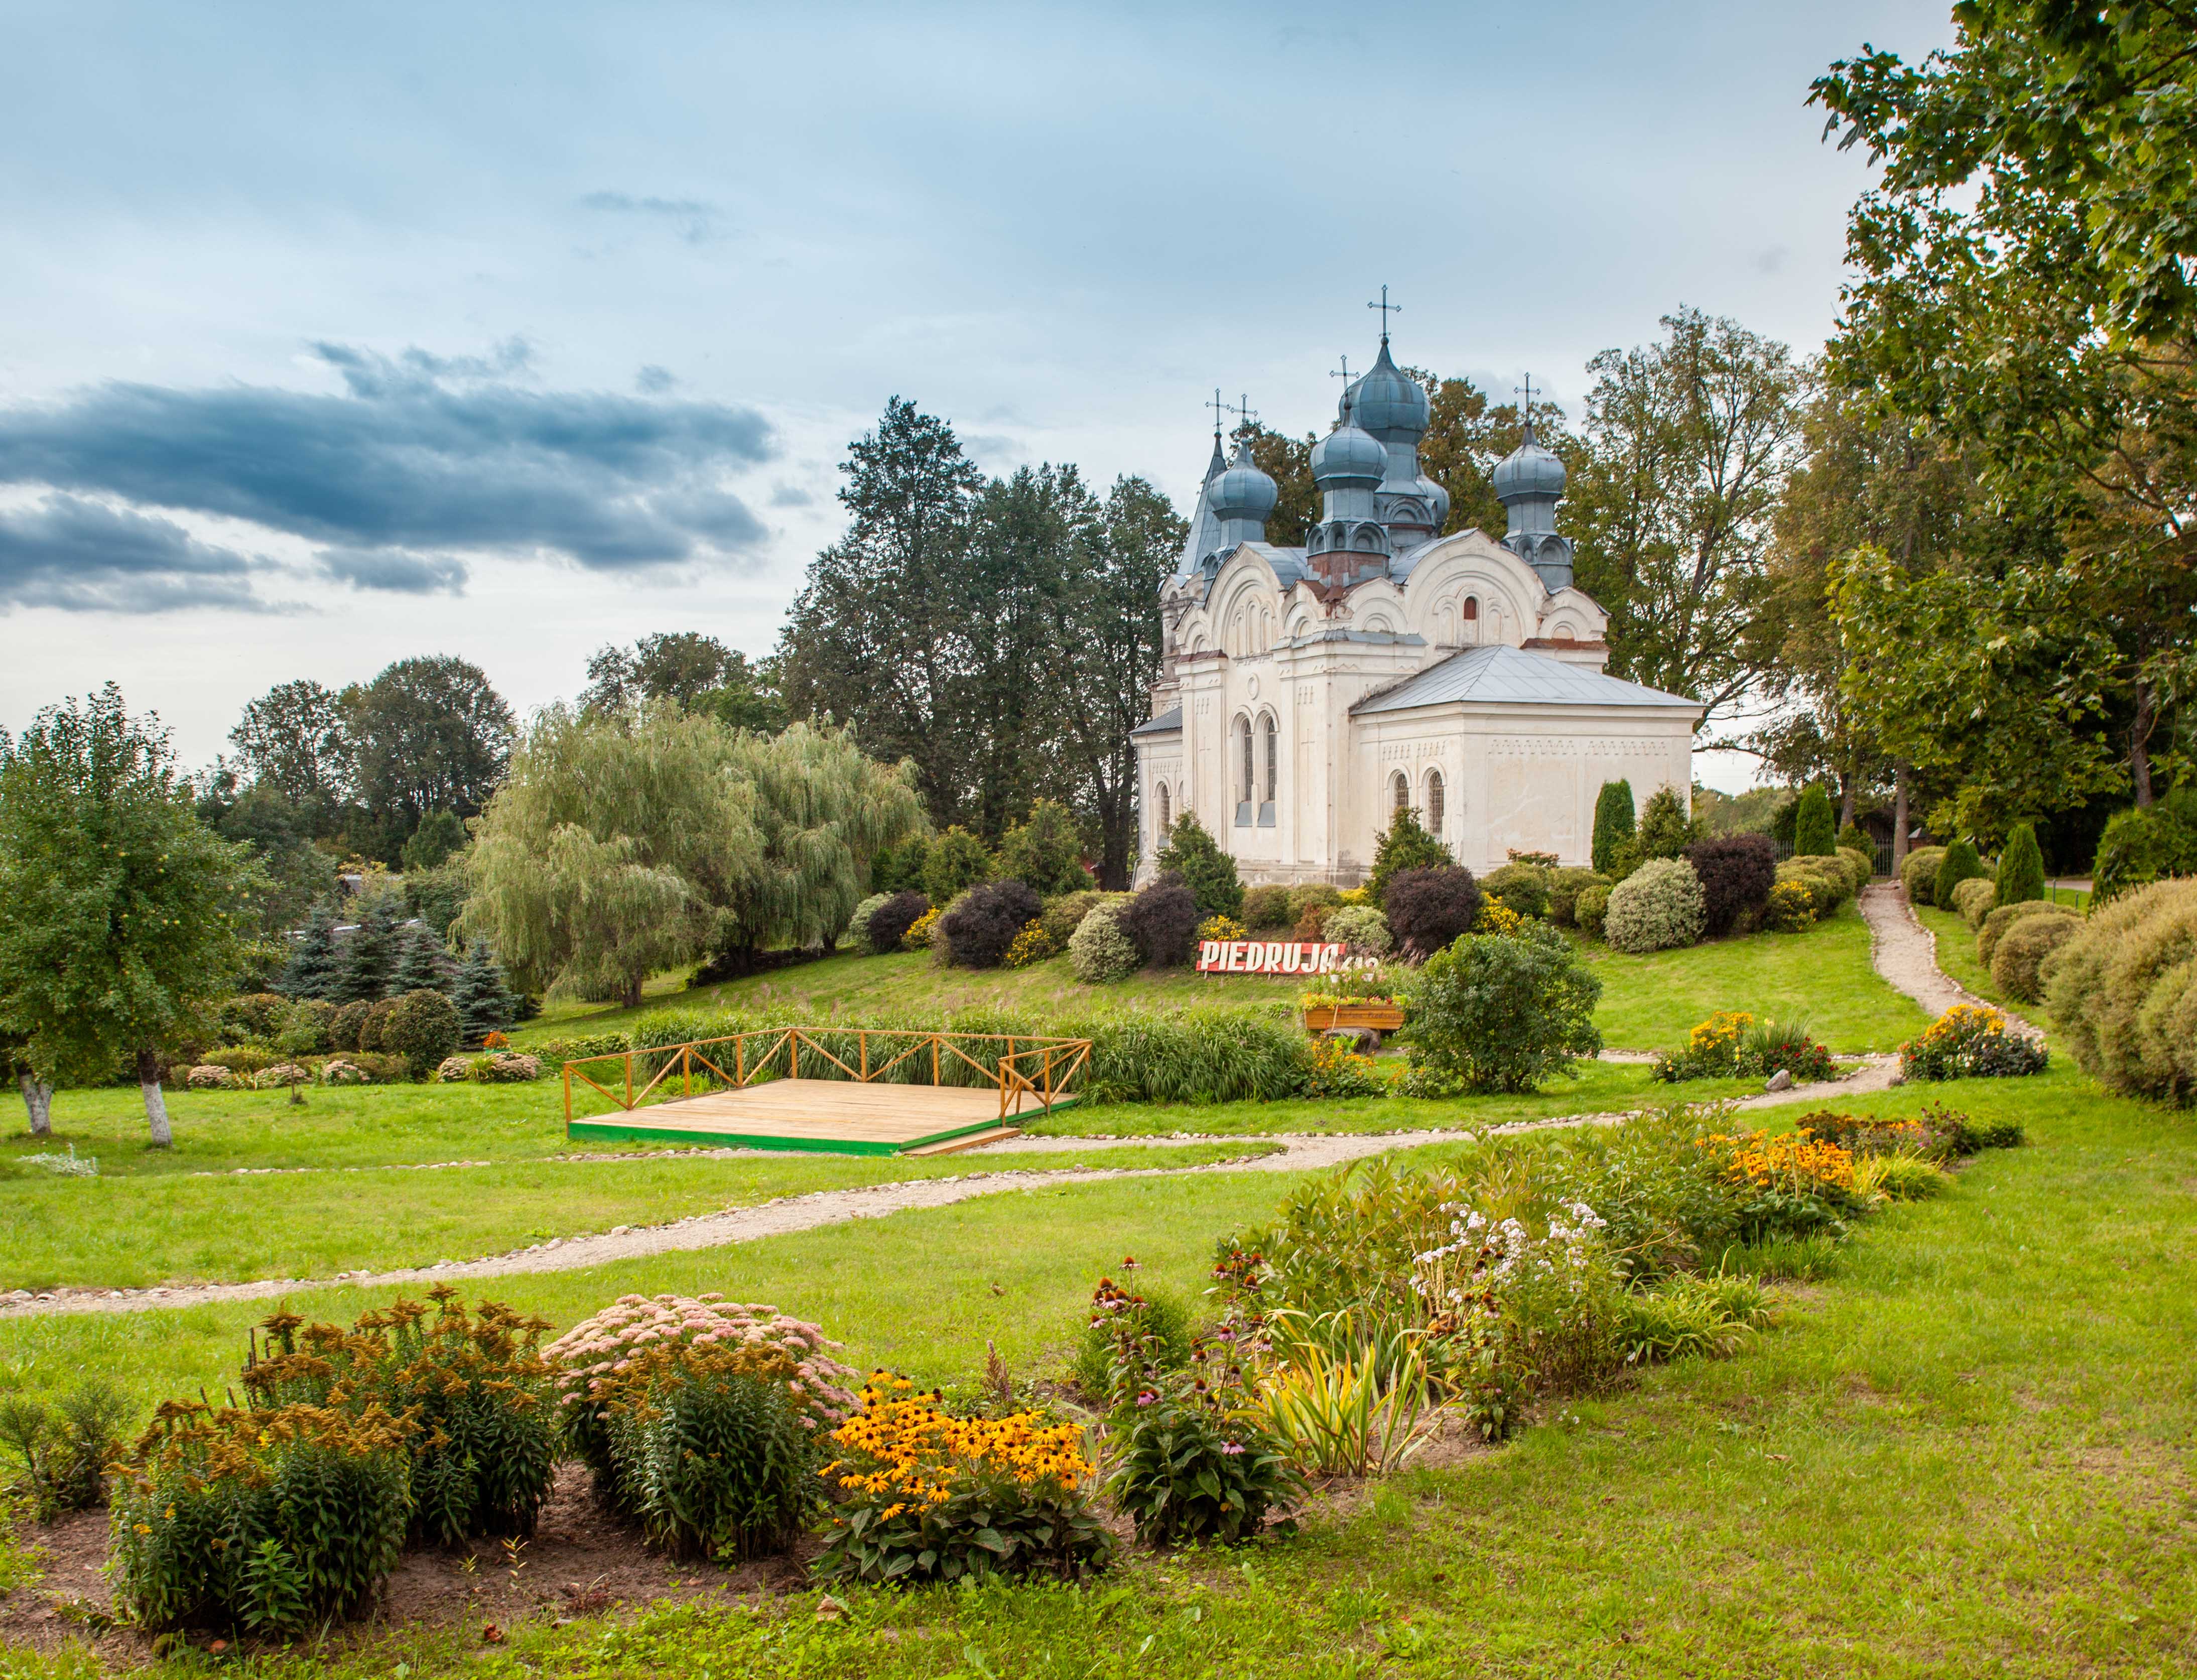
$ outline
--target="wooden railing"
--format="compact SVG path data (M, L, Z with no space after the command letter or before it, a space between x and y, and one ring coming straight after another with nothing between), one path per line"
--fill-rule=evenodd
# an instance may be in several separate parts
M565 1123L571 1125L574 1079L627 1111L643 1104L676 1073L678 1080L680 1099L693 1096L698 1076L707 1088L740 1089L770 1079L803 1077L804 1051L812 1076L866 1083L945 1084L941 1074L967 1069L982 1077L967 1084L997 1088L1001 1121L1022 1109L1023 1097L1035 1098L1042 1112L1075 1094L1071 1083L1087 1066L1093 1045L1089 1040L896 1029L776 1028L568 1061L563 1065ZM992 1066L964 1051L963 1046L1005 1045ZM600 1064L616 1064L612 1086L606 1086L583 1069ZM927 1051L929 1078L888 1077L913 1061L919 1075ZM843 1051L849 1038L855 1040L853 1065L818 1039L833 1040ZM635 1091L635 1060L645 1072L659 1057L663 1064Z

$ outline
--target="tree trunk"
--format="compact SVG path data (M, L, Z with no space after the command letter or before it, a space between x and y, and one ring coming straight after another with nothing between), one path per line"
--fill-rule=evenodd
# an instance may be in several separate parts
M160 1065L155 1052L150 1047L139 1049L136 1057L136 1069L148 1126L150 1147L163 1149L172 1146L172 1136L159 1080Z
M637 978L631 981L627 988L624 999L624 1006L629 1009L639 1007L642 1000L643 979Z
M2131 725L2129 758L2136 806L2148 808L2154 802L2150 762L2147 746L2157 719L2153 692L2149 683L2140 681L2136 685L2136 712Z
M1842 771L1840 774L1840 798L1839 825L1841 831L1854 824L1858 778Z
M49 1137L51 1132L50 1109L53 1086L27 1070L19 1074L19 1081L28 1114L30 1134L35 1138Z
M1895 878L1899 878L1909 851L1909 805L1908 768L1904 763L1895 764L1895 797L1894 801L1892 872Z

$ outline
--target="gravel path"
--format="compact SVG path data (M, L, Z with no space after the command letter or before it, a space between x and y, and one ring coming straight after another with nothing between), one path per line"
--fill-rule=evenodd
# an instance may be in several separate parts
M1189 1133L1133 1138L1028 1136L988 1146L982 1158L1039 1156L1100 1147L1170 1147L1194 1142L1242 1143L1249 1148L1279 1145L1270 1152L1185 1167L1070 1169L1016 1168L779 1198L754 1207L691 1217L665 1224L557 1239L507 1254L421 1268L354 1272L331 1277L116 1290L73 1288L0 1297L0 1318L58 1313L122 1312L272 1298L333 1284L379 1288L584 1269L661 1254L710 1248L1029 1188L1128 1179L1320 1170L1401 1149L1574 1126L1614 1123L1622 1112L1564 1115L1471 1131L1429 1130L1380 1133L1248 1135L1240 1138ZM1936 1014L1956 1001L1980 1002L1944 975L1936 965L1934 941L1894 887L1873 884L1861 896L1861 909L1873 932L1872 961L1886 981ZM1745 1098L1736 1105L1743 1109L1838 1100L1887 1089L1899 1080L1897 1056L1867 1056L1841 1078ZM1647 1052L1604 1051L1604 1059L1628 1062L1652 1060ZM2011 1017L2009 1023L2033 1033L2036 1028ZM488 1165L455 1162L430 1167Z

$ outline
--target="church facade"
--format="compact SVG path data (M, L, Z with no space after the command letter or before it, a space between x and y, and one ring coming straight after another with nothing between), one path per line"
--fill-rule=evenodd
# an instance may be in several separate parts
M1311 452L1324 508L1301 547L1272 545L1264 534L1278 492L1240 441L1231 461L1215 443L1176 574L1162 586L1163 656L1150 718L1134 731L1140 803L1140 881L1150 878L1168 827L1184 813L1196 814L1251 883L1357 884L1370 869L1377 837L1406 806L1475 872L1502 864L1511 849L1555 853L1568 865L1589 860L1594 805L1603 781L1626 779L1641 804L1666 785L1689 797L1693 738L1701 704L1608 675L1607 615L1572 582L1572 545L1555 528L1566 470L1532 433L1493 475L1510 527L1499 541L1475 530L1441 536L1448 495L1421 471L1417 449L1429 421L1427 393L1393 363L1385 332L1374 367L1347 386L1334 427Z

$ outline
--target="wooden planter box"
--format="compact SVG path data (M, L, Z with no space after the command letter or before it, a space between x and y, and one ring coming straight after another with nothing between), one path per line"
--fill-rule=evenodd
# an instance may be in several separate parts
M1303 1011L1304 1023L1310 1033L1317 1034L1331 1029L1366 1028L1386 1033L1400 1029L1406 1022L1402 1006L1392 1004L1358 1004L1309 1007Z

